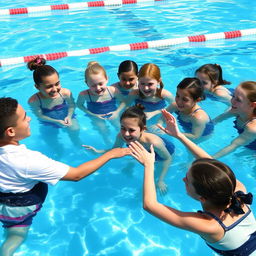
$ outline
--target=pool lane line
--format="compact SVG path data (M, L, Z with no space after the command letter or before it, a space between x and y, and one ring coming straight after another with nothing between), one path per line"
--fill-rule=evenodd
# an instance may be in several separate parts
M38 56L42 57L49 61L55 60L66 57L77 56L82 56L101 53L111 51L130 51L146 49L155 48L165 48L173 45L177 45L192 42L201 42L220 39L228 39L241 37L251 35L256 35L256 28L251 29L239 30L224 32L216 33L200 35L190 36L179 38L159 40L142 42L111 46L101 47L86 49L61 52L44 54L40 54L29 56L0 59L0 67L14 65L28 62Z
M31 13L42 12L58 10L69 10L74 9L78 10L85 9L92 7L109 7L113 6L113 7L122 5L131 4L144 3L149 2L153 2L166 1L168 0L109 0L105 1L99 1L83 2L66 4L52 5L46 6L26 7L19 8L5 9L0 10L0 16L3 15L10 15L27 14Z

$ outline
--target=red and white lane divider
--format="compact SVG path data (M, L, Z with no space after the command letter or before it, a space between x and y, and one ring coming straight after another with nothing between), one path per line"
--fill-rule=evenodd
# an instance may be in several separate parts
M192 42L201 42L220 39L227 39L241 37L251 35L256 35L256 28L251 29L224 32L201 35L190 36L179 38L160 40L144 42L110 46L94 48L62 52L43 54L39 54L30 56L18 57L12 58L0 59L0 67L3 66L13 65L28 62L38 56L42 57L49 61L58 59L66 57L77 56L83 56L92 54L96 54L109 51L126 51L139 50L153 48L158 48L169 47L169 46Z
M22 8L4 9L0 10L0 15L7 15L26 14L40 12L50 11L55 10L69 10L74 9L78 10L85 9L91 7L103 7L118 6L128 4L132 4L149 2L168 1L166 0L107 0L105 1L95 1L87 2L73 3L67 4L51 5L47 6L27 7Z

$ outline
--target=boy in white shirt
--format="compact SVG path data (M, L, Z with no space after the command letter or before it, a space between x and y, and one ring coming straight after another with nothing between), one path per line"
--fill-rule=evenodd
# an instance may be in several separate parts
M84 163L76 167L71 167L67 165L49 158L39 152L27 149L25 145L20 145L19 141L31 135L29 124L31 118L27 116L22 106L18 104L17 100L10 98L0 98L0 198L0 219L6 231L6 239L3 243L0 249L0 256L11 256L25 239L33 218L41 208L47 194L47 184L55 185L59 180L78 181L91 174L111 159L121 157L130 154L129 148L115 148L107 152L96 159Z

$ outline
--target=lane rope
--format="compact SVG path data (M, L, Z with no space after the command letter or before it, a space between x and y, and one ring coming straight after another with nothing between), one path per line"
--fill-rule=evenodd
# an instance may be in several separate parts
M125 5L130 4L134 4L151 2L168 1L166 0L107 0L105 1L98 1L84 2L65 4L52 5L46 6L26 7L19 8L5 9L0 10L0 16L3 15L10 15L27 14L40 12L44 12L58 10L70 10L74 9L78 10L87 9L91 7L112 7Z
M77 56L82 56L101 53L111 51L130 51L146 49L155 48L164 48L176 45L192 42L201 42L220 39L228 39L241 37L245 36L256 35L256 27L251 29L239 30L224 32L208 34L200 35L188 36L180 38L169 39L150 41L118 45L109 46L85 49L62 52L32 55L30 56L16 57L12 58L0 59L0 67L14 65L27 62L39 56L44 58L49 61L55 60L66 57Z

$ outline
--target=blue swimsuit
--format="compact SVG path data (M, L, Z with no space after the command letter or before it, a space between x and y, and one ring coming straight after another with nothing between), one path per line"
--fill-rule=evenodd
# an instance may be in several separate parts
M159 136L162 140L163 141L166 148L170 154L171 156L174 152L175 147L174 144L172 142L164 138ZM155 154L155 160L157 161L161 161L164 159L162 158L156 153Z
M192 131L192 124L191 122L182 120L180 115L179 112L179 111L176 112L177 116L177 119L180 125L182 126L185 133L191 133ZM205 128L202 134L202 136L206 136L212 133L214 129L214 125L213 121L209 118L210 120L207 124L206 122ZM193 113L190 114L192 114L196 112L202 108L200 108L196 109Z
M239 134L243 133L244 132L244 128L248 122L244 124L242 128L239 128L237 124L237 120L238 119L234 120L234 128L236 128ZM247 145L245 145L245 147L253 150L256 150L256 139Z
M61 94L59 92L60 97L64 100L63 101L62 103L51 108L52 109L45 108L42 106L42 102L40 97L39 94L36 94L37 98L38 97L40 104L40 108L42 112L42 114L48 117L58 120L63 120L67 117L69 108L68 104ZM41 123L45 125L49 125L57 128L61 128L60 126L51 122L44 121L40 121ZM73 114L72 119L74 116Z
M135 102L136 104L140 104L144 106L145 109L143 110L146 112L152 112L158 110L164 109L167 106L166 101L167 100L162 99L157 102L154 102L146 101L142 99L136 99Z
M102 114L107 114L111 112L114 112L117 108L117 106L116 99L113 97L108 89L107 87L107 89L109 94L111 98L111 99L106 101L100 102L98 102L92 101L92 99L88 90L88 94L90 101L87 101L87 109L91 112L95 114L104 115ZM107 117L106 118L112 115L112 114L109 115L103 117Z
M198 212L204 213L215 219L221 226L225 231L224 235L222 239L218 241L213 243L207 242L206 243L210 248L219 254L225 256L244 256L255 255L256 249L256 222L252 212L248 207L248 210L243 216L230 226L226 226L218 217L209 212L201 211ZM233 247L235 249L229 249Z

